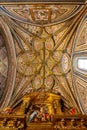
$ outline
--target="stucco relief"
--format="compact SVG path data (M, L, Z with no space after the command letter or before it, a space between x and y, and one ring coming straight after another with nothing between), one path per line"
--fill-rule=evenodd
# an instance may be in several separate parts
M83 7L79 5L53 5L52 6L47 4L48 5L43 6L43 5L38 6L34 5L12 5L14 6L8 5L2 6L0 7L4 12L5 13L10 16L10 17L19 21L24 22L28 24L38 25L39 26L44 25L46 26L62 22L63 21L65 21L70 18L77 14L81 9Z

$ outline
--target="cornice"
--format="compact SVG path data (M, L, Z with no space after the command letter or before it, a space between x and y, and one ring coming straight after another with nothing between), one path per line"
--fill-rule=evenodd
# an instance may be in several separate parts
M40 3L45 4L49 3L47 4L54 4L52 3L57 4L55 3L62 4L83 4L87 3L87 0L0 0L0 4L6 4L4 5L9 4L42 4Z

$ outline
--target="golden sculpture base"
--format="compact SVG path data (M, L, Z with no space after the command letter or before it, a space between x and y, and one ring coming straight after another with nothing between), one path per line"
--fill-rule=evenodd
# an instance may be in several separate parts
M18 128L0 128L0 130L18 130Z
M25 128L26 120L25 115L21 115L9 114L0 114L0 130L18 130L19 129L24 130Z
M15 115L9 114L11 115L0 114L0 130L19 130L17 129L24 130L58 130L56 129L61 130L87 130L87 115L56 115L53 117L53 121L51 122L35 122L27 123L26 115Z
M47 122L49 123L31 123L27 125L27 130L53 130L53 123Z

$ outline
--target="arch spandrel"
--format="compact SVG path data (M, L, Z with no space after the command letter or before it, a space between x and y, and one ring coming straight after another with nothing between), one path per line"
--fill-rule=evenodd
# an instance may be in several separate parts
M7 50L7 54L5 55L7 55L8 63L8 68L7 66L8 71L7 75L6 84L3 94L2 98L1 99L1 109L7 106L8 106L9 102L10 101L14 86L16 71L16 60L15 49L12 36L9 28L5 22L4 22L2 18L0 18L0 30L4 40L6 49Z
M87 100L87 74L86 67L80 63L80 60L83 60L83 63L85 59L85 64L86 66L87 50L87 15L85 15L81 21L76 34L75 40L73 46L73 53L72 57L73 69L72 67L73 73L73 79L74 89L76 93L79 105L83 113L87 113L87 102L86 104Z

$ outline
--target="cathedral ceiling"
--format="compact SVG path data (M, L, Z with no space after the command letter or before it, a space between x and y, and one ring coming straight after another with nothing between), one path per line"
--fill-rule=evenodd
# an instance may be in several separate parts
M2 110L5 106L9 106L13 108L20 102L22 97L27 93L31 93L36 91L43 90L55 93L61 93L64 99L65 104L69 109L75 107L77 112L86 113L87 99L86 89L87 83L87 73L83 70L78 68L78 59L85 58L86 60L87 52L87 16L86 12L87 12L86 4L46 4L18 4L5 4L0 6L0 46L0 78L3 82L0 84L1 88L0 93L2 97L0 101ZM78 2L84 2L79 0Z

